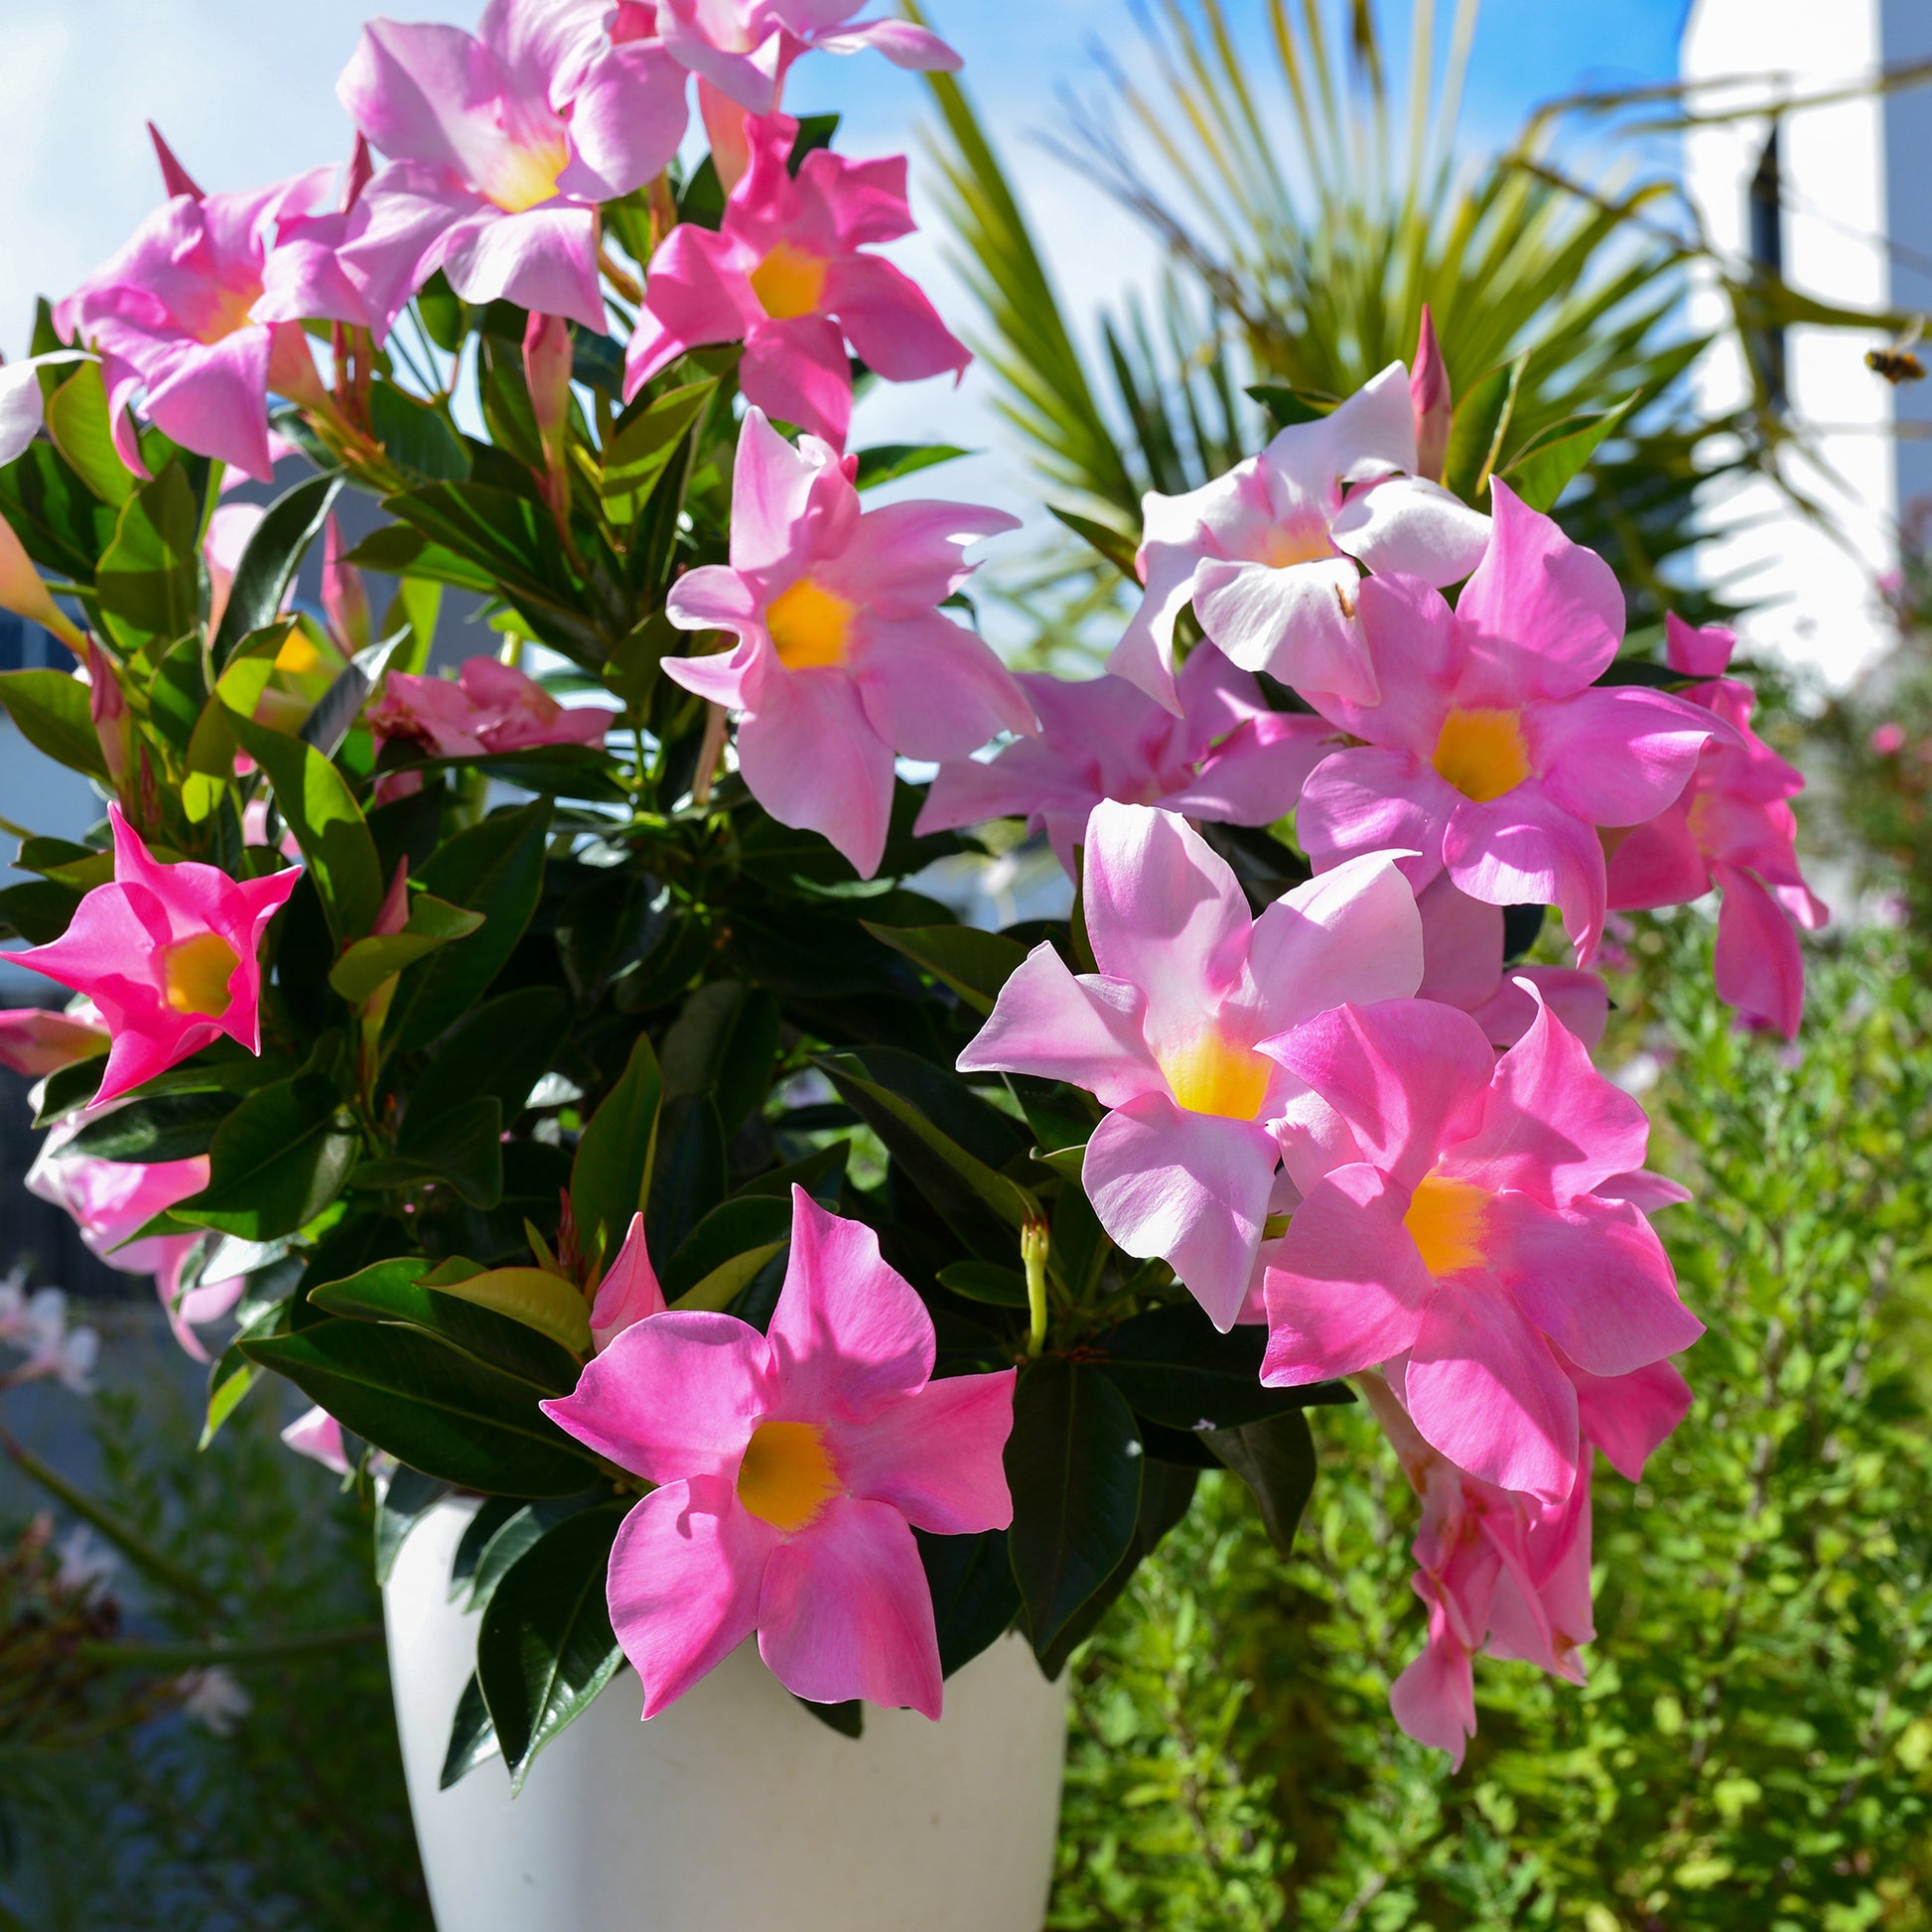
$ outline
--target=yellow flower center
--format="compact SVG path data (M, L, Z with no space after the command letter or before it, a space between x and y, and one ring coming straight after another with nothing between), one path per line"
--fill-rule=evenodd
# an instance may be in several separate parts
M200 341L210 345L223 341L236 332L251 325L251 310L264 293L261 284L257 282L244 286L220 286L213 292L209 306L203 313L197 334Z
M227 942L212 932L204 932L166 948L162 962L164 993L167 1005L176 1012L213 1019L223 1018L232 1004L229 983L239 964L239 956Z
M835 666L845 661L851 621L858 608L807 577L796 582L769 605L765 622L781 661L790 670Z
M1502 708L1451 709L1444 723L1432 760L1436 769L1452 786L1473 802L1488 802L1511 791L1530 775L1529 759L1518 712Z
M791 1534L809 1527L841 1486L819 1429L807 1423L773 1421L759 1425L746 1449L737 1479L738 1498L750 1512L782 1533Z
M1314 516L1303 516L1272 527L1263 541L1258 561L1272 568L1283 569L1328 558L1336 555L1325 520Z
M558 178L568 165L568 146L562 130L534 145L506 143L483 191L498 207L509 213L521 212L555 199L558 193Z
M830 262L782 240L769 251L747 279L769 319L784 320L815 313L821 300Z
M1209 1030L1157 1057L1176 1104L1189 1112L1254 1121L1264 1103L1273 1065L1266 1057Z
M1486 1252L1485 1227L1489 1196L1485 1189L1470 1183L1431 1175L1419 1183L1403 1223L1415 1242L1428 1273L1439 1278L1482 1264Z

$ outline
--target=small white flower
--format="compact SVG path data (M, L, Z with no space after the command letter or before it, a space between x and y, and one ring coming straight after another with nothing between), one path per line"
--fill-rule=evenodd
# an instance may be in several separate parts
M59 1567L55 1586L63 1591L91 1596L105 1586L119 1566L119 1558L112 1550L97 1542L86 1526L76 1526L58 1546Z
M252 1707L252 1699L227 1670L219 1666L193 1669L179 1677L175 1686L185 1713L216 1736L230 1735Z

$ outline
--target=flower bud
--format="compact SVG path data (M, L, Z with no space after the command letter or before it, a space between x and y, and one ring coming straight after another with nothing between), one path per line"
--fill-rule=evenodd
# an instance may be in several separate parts
M89 712L110 777L117 790L121 788L133 755L132 721L114 661L90 635L85 640L85 658L89 679Z
M181 163L153 122L149 120L147 127L154 147L166 190L170 198L185 195L198 202L205 200L205 193Z
M1419 339L1410 380L1411 398L1415 415L1419 476L1439 483L1444 475L1452 419L1452 399L1449 375L1438 344L1428 304L1423 305Z

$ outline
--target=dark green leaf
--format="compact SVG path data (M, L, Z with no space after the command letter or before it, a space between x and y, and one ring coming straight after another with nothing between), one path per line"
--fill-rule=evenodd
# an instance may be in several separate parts
M709 405L718 388L715 380L706 379L667 391L626 412L605 453L600 487L605 516L617 532L625 533L641 514L645 504L684 438Z
M854 484L861 491L972 454L956 446L893 444L872 447L858 452L858 470Z
M728 1175L727 1149L723 1127L715 1103L708 1094L684 1096L665 1104L653 1165L650 1171L646 1220L652 1253L675 1254L704 1215L724 1197ZM617 1238L617 1223L612 1223L613 1238Z
M1263 1387L1259 1378L1268 1334L1259 1324L1238 1325L1221 1334L1192 1300L1136 1315L1095 1340L1101 1368L1137 1412L1178 1430L1233 1428L1292 1410L1352 1400L1344 1384L1329 1382L1286 1388Z
M1139 586L1139 576L1136 562L1137 540L1125 531L1050 503L1047 508L1056 519L1085 540L1103 559L1112 564L1132 585Z
M321 533L344 479L338 474L320 474L302 480L270 505L244 547L212 645L212 658L218 673L243 635L275 621L309 547Z
M624 1238L633 1216L644 1208L650 1192L663 1093L663 1078L648 1036L639 1033L623 1073L587 1124L578 1144L571 1179L572 1212L584 1243L594 1242L601 1227L613 1255Z
M720 1204L704 1217L661 1269L660 1282L667 1301L676 1302L727 1263L749 1252L767 1249L789 1239L792 1209L789 1201L772 1194L743 1196Z
M479 1765L501 1753L477 1673L472 1672L460 1697L445 1757L439 1776L439 1790L448 1790Z
M385 381L371 386L369 401L371 426L390 463L417 483L459 482L469 477L470 463L463 442L437 409L410 396Z
M1031 1305L1025 1275L1019 1271L988 1262L970 1260L949 1265L938 1270L937 1279L949 1292L980 1304L1025 1309Z
M449 1597L452 1602L468 1602L478 1564L483 1551L499 1530L530 1506L505 1498L490 1498L480 1503L466 1526L453 1559Z
M26 669L0 673L0 701L26 741L61 764L107 783L108 772L90 715L88 688L72 677L55 669Z
M68 1145L68 1154L132 1165L149 1165L190 1159L207 1153L217 1130L235 1106L231 1097L212 1094L179 1094L128 1103L85 1127Z
M1006 1532L997 1530L974 1536L942 1536L914 1530L932 1597L943 1675L948 1678L1002 1637L1012 1627L1021 1610L1020 1592L1014 1576Z
M502 1109L495 1096L482 1096L453 1108L403 1136L393 1157L358 1166L351 1177L357 1187L406 1188L440 1180L473 1206L489 1210L500 1202L503 1189Z
M468 1608L476 1612L485 1607L499 1583L522 1557L553 1528L571 1516L609 1500L609 1491L588 1490L577 1496L542 1500L527 1504L496 1520L496 1526L478 1550L469 1580Z
M226 1118L210 1145L210 1178L205 1190L172 1210L178 1219L261 1243L297 1231L321 1213L341 1192L360 1147L360 1135L330 1080L307 1073L265 1087L248 1097Z
M1026 948L1001 935L965 926L894 928L863 921L866 931L939 978L979 1014L990 1014L1002 987L1027 956Z
M398 1468L386 1483L374 1513L374 1576L378 1587L388 1582L405 1539L428 1511L452 1493L449 1485L406 1466Z
M178 461L170 463L122 504L112 542L101 557L95 579L102 619L116 640L131 652L156 639L172 641L195 629L200 620L200 506L184 466Z
M533 1089L552 1065L570 1024L570 1000L554 987L531 987L487 1001L471 1012L445 1035L410 1094L401 1139L404 1148L413 1145L413 1135L430 1128L439 1118L476 1099L491 1095L500 1105L505 1126L521 1115Z
M1015 1575L1023 1596L1035 1652L1045 1658L1080 1607L1103 1586L1127 1554L1136 1532L1145 1459L1130 1408L1103 1375L1067 1360L1047 1357L1023 1371L1016 1393L1014 1429L1004 1455L1016 1511L1009 1536Z
M1316 1456L1306 1414L1299 1410L1237 1428L1204 1432L1206 1441L1225 1465L1239 1476L1255 1496L1270 1540L1283 1555L1291 1553L1301 1517L1312 1492L1317 1472Z

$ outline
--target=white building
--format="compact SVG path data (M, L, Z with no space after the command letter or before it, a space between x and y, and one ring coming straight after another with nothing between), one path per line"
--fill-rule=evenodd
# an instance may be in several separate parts
M1712 243L1729 260L1779 273L1792 288L1832 303L1873 311L1932 312L1932 88L1923 86L1803 108L1804 99L1872 80L1883 69L1932 57L1932 0L1693 0L1681 42L1683 78L1738 83L1701 94L1705 110L1743 101L1791 102L1790 111L1691 129L1685 140L1686 186ZM1725 535L1704 553L1706 578L1763 606L1751 620L1751 643L1813 667L1838 686L1851 682L1891 640L1873 584L1898 564L1900 529L1919 504L1932 517L1932 383L1892 387L1863 359L1887 337L1797 326L1756 345L1763 367L1780 369L1790 415L1814 435L1821 462L1793 479L1829 508L1842 532L1838 541L1801 515L1766 482L1731 492L1717 513ZM1731 343L1703 365L1704 400L1714 409L1731 408L1748 393L1741 351ZM1708 281L1694 303L1699 322L1723 324L1725 297Z

